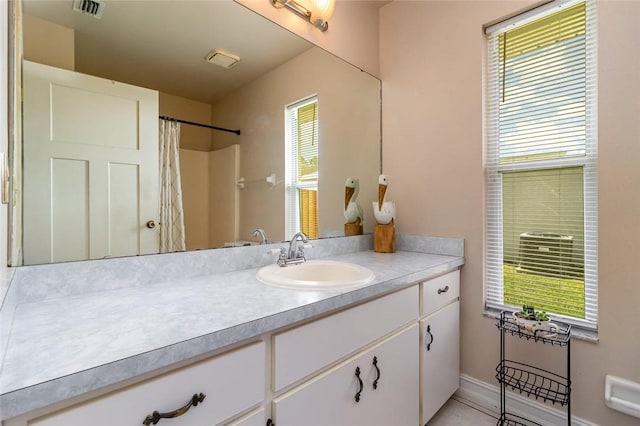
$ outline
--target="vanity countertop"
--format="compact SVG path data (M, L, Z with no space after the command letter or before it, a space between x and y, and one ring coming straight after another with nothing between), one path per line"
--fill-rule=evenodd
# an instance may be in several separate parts
M135 287L81 294L16 305L0 378L0 420L8 418L148 373L256 337L310 318L316 317L408 286L416 282L437 276L460 267L465 262L463 257L404 251L388 254L362 251L324 258L351 262L371 269L376 275L374 282L355 289L311 291L276 288L258 282L255 277L257 269L198 276Z

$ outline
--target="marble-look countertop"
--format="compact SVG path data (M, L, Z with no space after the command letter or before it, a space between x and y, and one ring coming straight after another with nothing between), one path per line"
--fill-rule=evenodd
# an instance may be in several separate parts
M128 288L122 288L19 304L15 308L0 378L0 421L145 374L273 331L283 327L388 293L457 268L464 263L463 257L399 251L391 255L363 251L325 258L356 263L372 270L377 276L372 283L355 289L314 291L282 289L265 285L255 280L256 268L232 272L198 276Z

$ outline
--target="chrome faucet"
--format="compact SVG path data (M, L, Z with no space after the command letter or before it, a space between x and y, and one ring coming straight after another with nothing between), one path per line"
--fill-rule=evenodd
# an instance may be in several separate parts
M283 246L280 250L280 254L278 259L277 264L282 267L292 264L302 263L306 261L304 254L304 244L308 243L308 239L306 235L302 232L298 232L292 237L288 252Z
M303 261L305 261L303 249L302 245L297 244L299 240L303 243L308 243L308 239L306 235L302 232L298 232L291 238L288 254L288 260L293 260L300 259Z
M267 244L268 242L267 236L264 230L260 228L256 228L252 233L253 237L261 236L261 244Z

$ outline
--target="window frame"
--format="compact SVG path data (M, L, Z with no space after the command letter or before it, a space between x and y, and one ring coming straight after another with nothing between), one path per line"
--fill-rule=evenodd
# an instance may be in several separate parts
M300 180L298 174L299 167L296 154L298 150L298 138L297 131L295 131L292 122L299 109L314 103L316 104L316 132L318 131L319 125L319 103L317 94L313 94L302 99L285 106L284 112L285 118L285 237L291 237L296 233L301 231L302 225L302 221L300 207L300 190L307 190L318 191L318 179L311 181ZM316 222L319 218L318 211L316 213ZM319 136L313 139L319 140Z
M502 210L503 206L502 173L509 172L555 169L573 167L583 167L584 216L585 319L555 314L551 317L572 325L577 335L586 339L597 340L598 319L597 312L598 299L597 264L597 89L596 5L594 0L555 1L544 5L485 28L486 39L485 102L485 199L484 248L484 309L486 314L493 317L503 310L513 310L514 306L504 304L503 269L503 231ZM585 79L586 103L586 143L584 156L533 160L520 162L500 163L500 143L498 139L499 95L497 69L500 65L498 42L500 34L561 10L584 2L586 6L586 26L585 43L586 75ZM495 203L495 191L498 191L499 207Z

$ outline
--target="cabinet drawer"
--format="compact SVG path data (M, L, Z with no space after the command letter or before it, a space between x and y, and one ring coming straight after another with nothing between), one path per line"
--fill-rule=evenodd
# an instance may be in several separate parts
M227 426L264 426L266 422L266 414L265 409L262 407L256 410L255 410L239 419L225 425Z
M203 393L207 396L203 401L178 418L170 419L173 426L193 426L212 425L222 421L264 400L265 378L265 344L260 342L198 363L130 387L126 388L30 422L31 426L61 426L80 425L103 426L140 426L147 416L157 410L162 413L173 411L187 404L195 393Z
M459 269L451 272L428 281L422 283L422 307L421 316L429 315L442 307L459 298Z
M410 322L418 318L419 297L417 285L389 295L279 334L273 337L274 370L273 389L277 391L294 382L309 375Z

